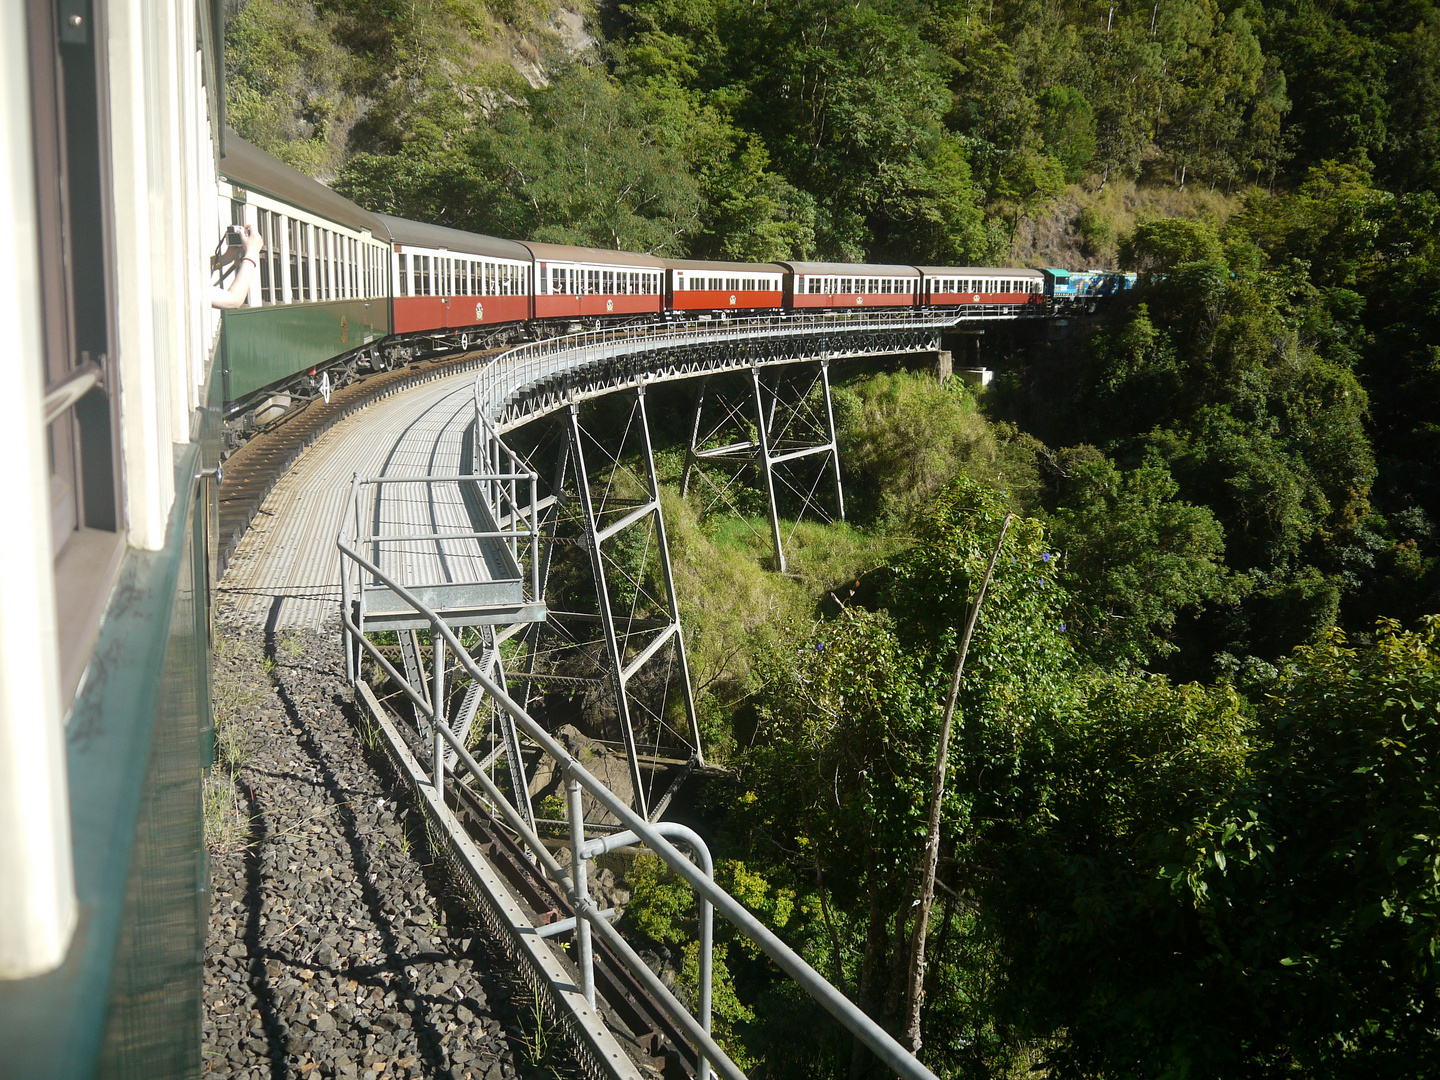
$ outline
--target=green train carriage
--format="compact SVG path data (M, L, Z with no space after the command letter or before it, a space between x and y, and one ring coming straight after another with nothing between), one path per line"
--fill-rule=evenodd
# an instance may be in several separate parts
M379 348L393 328L389 255L391 239L383 220L263 152L230 131L220 166L220 197L232 223L252 225L265 241L247 306L225 313L221 360L226 414L238 414L290 389L315 393L314 379L326 372L333 387L387 363Z

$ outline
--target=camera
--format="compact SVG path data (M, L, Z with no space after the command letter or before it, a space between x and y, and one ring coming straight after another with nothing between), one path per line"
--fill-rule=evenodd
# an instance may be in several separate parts
M243 226L232 224L227 227L224 234L223 244L227 248L240 248L244 246L244 241Z

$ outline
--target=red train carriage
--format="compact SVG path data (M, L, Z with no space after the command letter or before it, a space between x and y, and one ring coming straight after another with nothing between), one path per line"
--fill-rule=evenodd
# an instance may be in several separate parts
M773 263L712 262L684 260L666 260L666 296L670 309L677 312L703 312L780 309L783 304L783 267Z
M392 237L392 279L394 286L394 332L400 335L431 332L475 332L496 324L522 322L531 317L532 258L525 246L507 240L380 215Z
M533 317L537 319L572 319L626 315L660 314L662 307L665 263L656 257L625 252L526 241L522 244L533 256L535 267L535 300Z
M914 266L805 262L780 263L787 271L784 287L787 302L794 310L914 307L917 302L921 283L919 270Z
M1044 276L1039 271L1019 268L944 267L918 267L924 278L923 293L924 303L931 306L954 306L1044 304Z

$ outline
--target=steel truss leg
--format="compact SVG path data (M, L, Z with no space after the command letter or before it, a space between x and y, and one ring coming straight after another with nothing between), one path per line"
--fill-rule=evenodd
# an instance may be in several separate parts
M585 465L577 404L572 402L569 407L569 448L574 467L585 530L586 545L590 554L601 620L605 636L621 729L629 761L636 809L642 817L647 816L644 788L639 769L638 751L629 712L629 703L625 688L623 657L620 650L604 567L596 519L588 485L588 474Z
M829 356L820 361L820 371L824 397L830 457L833 474L838 520L845 521L845 509L833 406L830 383L828 376Z
M647 512L629 522L628 528L640 526L653 513L659 557L666 590L668 626L660 631L647 649L627 671L613 612L602 552L603 543L590 494L581 438L578 404L570 404L569 452L578 489L587 545L590 555L617 703L617 708L630 766L636 809L643 816L650 818L639 765L639 749L635 738L627 689L628 681L660 650L654 646L673 636L695 764L704 764L689 668L660 500L660 494L645 402L645 389L643 383L636 388L648 488ZM671 792L656 805L655 814L662 813Z
M698 443L705 393L709 378L705 377L699 380L697 392L680 489L681 499L687 496L692 469L698 465Z
M687 720L691 736L695 763L704 765L696 707L688 667L688 658L669 552L667 536L660 501L660 492L651 437L648 426L648 415L645 404L645 387L642 382L637 388L637 394L650 494L654 507L658 551L667 595L668 614L673 627Z
M542 549L543 555L538 552L536 558L540 563L537 574L540 596L548 586L548 578L556 544L556 537L565 500L565 484L569 463L569 443L568 439L560 445L552 492L554 501L549 511L547 525L541 532L547 537ZM546 621L531 623L526 633L528 644L526 671L525 689L522 705L528 711L530 707L532 689L534 685L533 677L545 627Z
M775 400L768 411L765 407L762 382L759 367L755 366L752 370L760 459L767 496L774 553L774 568L782 574L787 568L779 525L778 508L775 493L773 470L774 463L770 451L770 429L773 422ZM776 393L774 399L779 399Z
M779 520L776 467L795 460L821 454L829 457L828 467L835 500L836 520L846 519L831 387L828 374L829 356L821 357L816 378L798 400L781 410L782 376L778 376L773 390L767 389L758 363L751 365L751 402L733 407L722 399L721 406L729 415L709 436L702 435L702 422L706 396L704 383L698 392L691 421L681 493L686 496L692 476L706 461L725 461L754 466L765 487L771 531L774 567L783 573L787 566ZM809 418L808 442L796 438L790 429L796 418L805 412L805 400L817 385L823 390L824 415ZM744 428L743 411L753 408L754 439L747 434L723 445L702 449L703 444L734 421ZM802 514L810 507L810 495L805 495Z

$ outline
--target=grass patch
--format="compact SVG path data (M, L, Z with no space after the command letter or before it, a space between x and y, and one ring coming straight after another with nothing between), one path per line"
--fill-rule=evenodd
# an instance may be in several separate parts
M250 821L236 781L246 756L247 742L243 717L263 700L263 693L257 688L246 684L241 672L262 660L258 649L234 638L218 638L214 647L213 707L215 751L213 765L202 781L203 814L205 843L212 854L226 854L245 847L250 831Z

